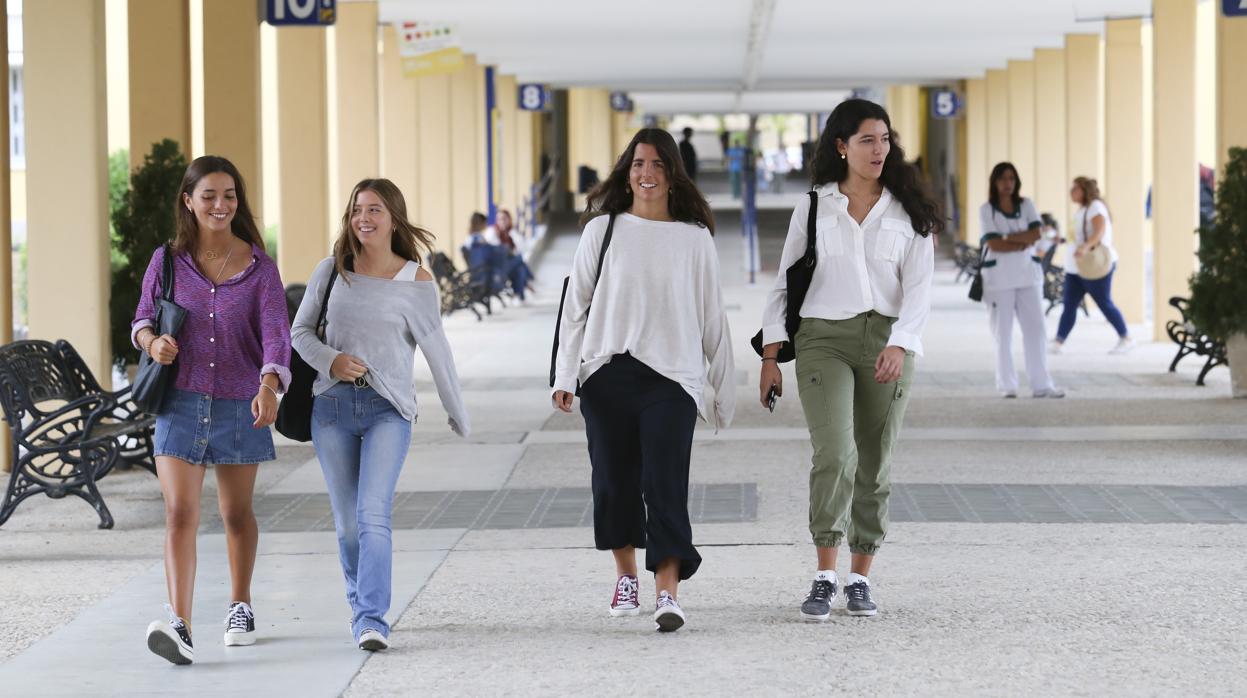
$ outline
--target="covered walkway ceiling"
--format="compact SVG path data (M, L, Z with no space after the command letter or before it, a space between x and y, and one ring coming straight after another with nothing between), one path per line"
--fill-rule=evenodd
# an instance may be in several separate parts
M1060 47L1067 32L1101 33L1104 18L1150 15L1151 0L768 0L415 0L379 0L381 22L432 20L457 24L464 50L524 81L546 82L556 86L592 86L635 91L686 93L693 107L696 92L738 94L741 102L749 101L748 92L829 90L884 83L932 83L980 75L986 68L1002 68L1009 58L1030 58L1035 47Z

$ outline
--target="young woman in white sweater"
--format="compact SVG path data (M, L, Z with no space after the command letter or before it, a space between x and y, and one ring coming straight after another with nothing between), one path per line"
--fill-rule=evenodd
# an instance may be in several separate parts
M582 387L581 411L585 418L591 464L596 548L613 552L618 575L609 614L613 617L639 615L635 548L646 548L646 569L656 575L656 628L667 633L681 628L686 618L676 600L678 583L693 576L702 560L693 545L687 502L693 432L698 415L722 428L731 421L735 400L731 343L719 282L719 269L709 205L686 174L674 139L665 130L648 128L637 133L608 176L588 197L583 235L573 264L559 335L553 401L559 409L570 413L578 387ZM611 235L605 256L600 255L609 228Z

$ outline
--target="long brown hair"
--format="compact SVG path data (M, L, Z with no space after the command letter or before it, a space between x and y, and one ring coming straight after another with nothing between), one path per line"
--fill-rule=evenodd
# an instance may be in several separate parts
M603 214L617 214L629 211L634 200L629 185L629 174L637 145L642 143L655 147L663 164L671 191L668 198L668 213L674 220L699 225L714 233L713 217L709 204L685 171L676 142L666 130L655 128L643 128L637 132L625 150L620 156L608 176L588 194L586 209L580 220L582 226L593 218Z
M433 248L434 234L409 222L404 196L396 185L388 179L380 178L362 179L353 189L350 195L341 221L339 234L333 248L336 266L340 276L349 283L349 278L345 274L347 257L357 257L363 247L354 233L351 224L352 214L359 192L370 191L378 196L390 214L394 225L394 230L391 236L391 248L394 253L405 259L419 263L422 259L421 248L430 254Z
M224 173L233 178L237 205L235 214L231 222L231 231L233 235L264 250L265 244L249 206L243 179L235 165L226 158L213 155L206 155L195 159L186 170L175 203L175 220L176 234L173 247L177 251L188 251L193 255L197 253L199 241L199 227L193 211L188 210L184 202L186 196L192 196L199 181L209 174Z

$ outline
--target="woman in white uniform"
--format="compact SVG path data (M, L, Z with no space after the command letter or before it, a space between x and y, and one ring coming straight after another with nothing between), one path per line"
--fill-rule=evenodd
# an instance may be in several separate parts
M1043 272L1036 244L1041 238L1042 221L1032 201L1020 195L1021 183L1015 168L1010 162L1001 162L994 167L990 176L989 199L980 209L982 235L981 244L986 248L982 263L983 299L989 310L996 343L996 388L1004 398L1017 398L1018 382L1012 355L1013 328L1015 316L1022 330L1026 369L1033 398L1062 398L1065 393L1056 387L1048 371L1045 349L1046 335L1042 296Z

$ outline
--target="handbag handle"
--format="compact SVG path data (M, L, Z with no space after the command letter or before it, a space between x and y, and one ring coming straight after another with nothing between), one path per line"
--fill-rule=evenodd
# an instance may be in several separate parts
M172 302L174 298L174 286L175 280L173 255L169 243L162 245L164 253L162 261L162 297L166 300Z
M322 298L322 302L316 325L317 336L323 343L325 338L325 327L327 315L327 307L334 284L338 275L336 264L331 269L331 273Z
M816 190L811 190L808 194L810 201L806 227L807 235L807 243L804 257L806 261L807 266L813 267L816 262L816 255L815 246L817 234L816 230L817 206L818 196Z

